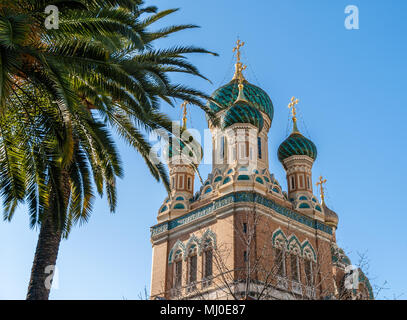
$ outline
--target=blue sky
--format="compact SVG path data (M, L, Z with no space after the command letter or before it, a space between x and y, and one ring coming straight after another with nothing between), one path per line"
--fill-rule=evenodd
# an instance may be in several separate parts
M370 260L369 274L373 282L379 284L387 280L389 289L384 291L382 296L407 298L405 270L407 259L405 228L407 221L404 202L406 186L405 159L407 155L405 121L407 113L405 104L407 63L405 58L407 25L405 18L407 1L282 0L234 1L173 0L169 1L146 1L163 9L179 7L180 11L165 19L160 25L191 23L199 25L200 29L186 31L157 43L157 47L176 45L198 45L219 53L219 57L196 55L190 58L213 83L183 75L176 75L173 80L185 83L209 93L232 78L233 72L232 49L238 36L246 42L242 55L243 62L248 65L245 75L249 81L261 87L270 95L276 110L269 134L270 170L285 188L285 173L276 156L278 145L286 138L289 111L287 105L293 94L301 100L298 108L300 130L314 141L318 149L318 158L313 169L314 183L321 173L327 178L327 204L338 213L340 221L337 236L339 245L349 252L352 260L357 261L357 252L366 252ZM137 299L150 282L151 250L149 227L156 223L157 210L166 196L164 188L152 179L138 154L119 141L126 176L118 183L119 203L117 213L113 215L109 213L105 199L98 199L90 222L73 230L68 240L62 242L57 263L59 270L59 288L52 291L50 299ZM25 299L37 238L37 231L29 229L28 215L22 206L11 223L0 222L0 299ZM360 30L345 30L345 7L351 3L359 8ZM202 110L193 108L188 125L203 131L207 126ZM182 111L163 104L163 110L169 112L172 118L179 119ZM199 170L205 178L210 171L210 165L202 165Z

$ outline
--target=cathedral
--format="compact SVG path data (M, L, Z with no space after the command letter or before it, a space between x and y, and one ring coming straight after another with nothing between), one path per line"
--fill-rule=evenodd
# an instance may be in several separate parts
M207 105L212 112L207 118L212 137L212 170L198 191L194 190L194 183L199 164L202 159L202 148L186 130L186 101L184 105L184 115L181 133L170 138L165 151L170 177L170 192L158 211L157 224L151 227L152 258L151 299L235 299L240 300L309 299L374 299L371 284L361 269L353 266L343 250L337 246L335 234L338 226L338 215L326 205L324 197L324 186L327 180L319 177L318 181L313 181L312 168L317 158L317 146L302 134L297 124L297 108L299 101L293 97L289 103L292 119L292 133L277 147L278 158L286 173L287 191L283 189L269 169L268 133L273 121L274 107L269 95L260 88L248 82L244 76L245 66L241 60L241 47L245 44L239 40L234 50L236 54L235 72L231 81L216 90ZM315 191L320 192L320 201L315 195Z

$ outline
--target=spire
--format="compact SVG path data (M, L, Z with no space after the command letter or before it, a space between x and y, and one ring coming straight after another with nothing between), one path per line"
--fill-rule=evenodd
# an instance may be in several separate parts
M299 103L299 99L297 99L293 96L291 99L291 101L288 105L288 108L291 109L292 114L293 126L293 133L299 133L299 131L297 125L296 111L296 107L295 106Z
M320 195L322 203L323 205L324 203L324 191L323 184L324 184L328 181L325 179L323 179L322 175L321 177L320 175L319 180L316 184L318 186L320 186Z
M187 101L185 101L181 104L181 108L183 108L182 126L182 129L185 130L187 125L187 105L190 103Z

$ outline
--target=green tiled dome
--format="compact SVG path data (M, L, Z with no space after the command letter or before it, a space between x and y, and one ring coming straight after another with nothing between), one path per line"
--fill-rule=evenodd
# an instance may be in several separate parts
M310 140L306 138L300 133L298 131L290 134L290 136L279 146L278 153L278 157L281 162L285 159L291 156L296 155L305 155L311 157L314 161L317 156L317 149L314 143Z
M198 164L201 160L203 155L203 150L201 146L196 142L191 135L188 140L179 140L174 137L170 137L168 143L167 147L164 151L170 160L174 155L179 155L183 154L191 161Z
M243 82L244 88L243 93L246 98L254 107L268 115L271 121L273 120L274 108L271 100L267 93L260 88L244 80ZM216 90L211 96L216 100L218 104L212 103L214 102L209 102L209 107L215 112L217 112L224 108L231 106L236 100L238 96L239 91L238 86L238 80L234 79L234 80Z
M227 111L223 121L222 127L224 129L234 124L239 123L249 123L257 127L261 131L263 127L264 121L261 113L255 108L245 101L241 100L238 101Z

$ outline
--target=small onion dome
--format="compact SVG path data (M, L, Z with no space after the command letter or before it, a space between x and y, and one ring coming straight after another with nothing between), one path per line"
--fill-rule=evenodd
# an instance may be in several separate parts
M222 127L224 129L234 124L239 123L249 123L257 127L261 131L263 127L264 121L261 113L247 102L243 100L239 100L227 111L223 120Z
M324 202L322 204L324 212L325 218L325 223L328 224L328 225L336 228L338 224L338 215L332 210L328 208Z
M193 136L189 136L189 139L179 140L173 137L170 137L168 145L164 150L164 152L168 158L169 162L175 156L181 156L185 160L194 164L198 165L202 159L203 155L203 150L200 144L195 140Z
M310 140L306 138L299 132L295 129L285 141L279 146L278 153L278 158L280 162L287 158L291 156L298 155L303 155L308 156L314 160L316 159L317 155L317 149L314 143Z
M249 83L247 80L243 80L244 89L243 90L244 95L248 101L252 104L254 108L265 113L269 118L271 123L273 119L274 112L274 108L272 102L270 98L266 92L260 88L254 85ZM212 111L217 112L232 105L236 100L238 96L239 92L238 84L239 84L238 79L234 79L227 84L217 89L211 96L216 102L208 102L208 106Z

